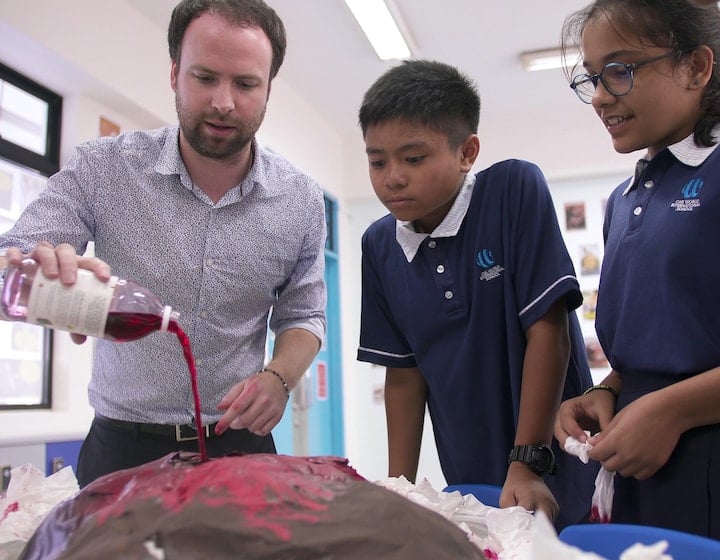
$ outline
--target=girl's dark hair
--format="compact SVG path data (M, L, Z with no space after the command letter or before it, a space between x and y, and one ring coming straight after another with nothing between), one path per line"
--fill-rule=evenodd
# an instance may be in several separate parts
M171 60L178 63L181 53L181 47L185 32L192 21L206 12L219 15L233 23L242 26L256 26L263 30L270 41L273 53L270 71L270 80L276 76L284 59L286 48L286 32L282 21L274 10L261 0L182 0L173 10L168 30L168 43Z
M715 142L712 135L713 128L720 120L720 79L717 62L720 57L720 12L716 4L702 7L693 4L687 0L597 0L587 7L572 14L565 20L562 30L562 51L567 54L571 49L580 48L582 33L587 23L604 15L620 34L622 29L649 45L665 47L677 53L677 63L697 47L705 45L712 50L715 63L710 81L706 87L702 103L703 114L695 126L694 137L699 146L712 146ZM577 71L577 66L567 71L569 79Z
M399 118L415 122L447 135L450 148L455 149L471 134L475 134L478 130L480 107L480 98L472 81L455 67L439 62L424 60L408 60L384 73L365 93L359 113L359 122L364 136L369 126Z

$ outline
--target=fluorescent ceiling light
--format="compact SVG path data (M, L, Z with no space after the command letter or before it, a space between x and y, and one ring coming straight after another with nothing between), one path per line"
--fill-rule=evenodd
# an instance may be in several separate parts
M524 52L520 56L524 69L528 71L533 71L555 69L566 67L572 67L580 62L580 52L574 49L568 49L564 57L561 50L557 49L548 49Z
M397 23L384 0L344 0L381 60L410 58L411 52L399 28Z

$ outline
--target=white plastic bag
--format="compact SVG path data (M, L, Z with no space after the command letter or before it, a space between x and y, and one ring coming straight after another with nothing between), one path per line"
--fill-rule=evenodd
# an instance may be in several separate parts
M80 489L71 466L66 467L47 477L33 465L27 464L12 469L10 482L5 496L0 499L0 560L16 560L25 544L52 508L65 499L74 495Z

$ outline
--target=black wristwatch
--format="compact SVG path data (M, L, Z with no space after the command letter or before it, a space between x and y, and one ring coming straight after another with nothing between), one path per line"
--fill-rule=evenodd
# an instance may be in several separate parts
M511 450L508 461L508 465L516 460L524 463L536 474L540 476L547 474L556 474L557 468L553 451L547 444L535 444L533 445L520 445L516 446Z

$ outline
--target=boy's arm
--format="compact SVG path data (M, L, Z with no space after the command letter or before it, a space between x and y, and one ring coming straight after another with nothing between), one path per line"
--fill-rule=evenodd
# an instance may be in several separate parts
M560 299L550 308L548 312L531 326L526 332L527 342L523 368L521 395L518 426L514 445L542 443L550 444L552 439L554 419L561 400L570 354L570 343L567 308L564 299Z
M525 445L541 443L551 444L554 420L561 399L570 353L570 343L567 308L564 299L559 299L549 311L526 331L527 343L523 371L519 416L514 445ZM523 463L516 461L510 464L501 502L501 506L520 505L530 510L542 509L552 520L557 514L557 505L550 491L539 476L535 474Z
M424 423L425 409L427 397L427 386L419 368L395 368L387 367L386 371L385 388L385 402L387 425L389 460L389 469L388 473L389 477L405 476L409 481L414 483L416 478Z

